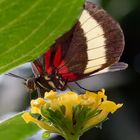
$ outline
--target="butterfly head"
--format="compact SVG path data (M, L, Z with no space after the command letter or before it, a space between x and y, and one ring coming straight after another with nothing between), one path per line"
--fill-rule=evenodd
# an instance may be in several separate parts
M25 84L28 88L28 89L33 91L36 90L36 79L34 78L29 78L31 79L27 79L25 83Z

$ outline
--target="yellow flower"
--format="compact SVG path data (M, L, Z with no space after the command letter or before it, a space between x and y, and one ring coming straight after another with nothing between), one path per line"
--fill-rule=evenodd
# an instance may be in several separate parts
M51 91L50 92L46 92L44 98L40 98L31 101L31 113L25 113L23 114L23 118L26 122L27 123L31 122L35 123L40 127L50 132L57 133L61 135L66 138L69 137L73 137L70 139L73 139L78 136L81 135L87 130L93 127L98 125L102 122L107 118L109 113L113 113L123 105L121 104L115 104L114 102L107 100L107 96L105 94L105 90L103 89L97 93L86 91L84 94L80 95L74 92L68 92L65 94L59 94L55 92ZM39 120L38 118L39 115Z
M45 99L48 99L48 102L50 102L50 108L54 110L60 109L58 108L61 106L65 106L65 111L66 109L65 116L67 117L71 119L72 119L72 113L73 115L72 109L73 111L73 106L75 106L79 104L80 104L80 98L77 94L73 92L69 92L66 94L59 94L59 96L56 92L50 91L51 92L46 92L45 95Z
M36 113L41 114L40 111L41 106L47 103L46 102L43 98L39 98L35 100L32 100L31 103L31 113Z
M42 128L46 130L48 130L52 132L59 133L59 131L55 128L53 126L49 125L46 123L42 121L40 121L31 116L28 112L25 112L22 116L26 123L32 122L37 124L40 128Z
M101 110L100 114L99 114L96 116L88 120L87 121L84 126L84 130L85 129L91 128L90 127L95 125L98 124L106 119L109 113L114 113L117 109L121 108L123 104L117 104L117 105L113 102L109 101L105 101L100 105L99 105L98 109Z

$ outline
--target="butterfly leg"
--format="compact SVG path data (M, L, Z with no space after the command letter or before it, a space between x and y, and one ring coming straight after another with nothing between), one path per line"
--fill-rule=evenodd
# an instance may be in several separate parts
M32 94L33 93L29 92L29 101L33 100L32 99Z
M63 91L67 89L67 86L69 88L67 84L68 83L68 79L66 80L65 80L61 88L59 89Z
M38 97L41 97L41 93L39 88L37 88Z
M73 91L70 86L67 85L67 86L71 92L72 91Z

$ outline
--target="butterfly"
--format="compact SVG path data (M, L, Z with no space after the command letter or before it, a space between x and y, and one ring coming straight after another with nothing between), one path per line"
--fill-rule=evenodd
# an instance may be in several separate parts
M79 19L76 24L72 28L72 29L67 32L56 40L54 44L39 58L32 62L32 69L35 77L26 80L26 85L29 89L33 90L37 90L42 96L46 91L55 90L57 89L62 91L66 89L69 82L74 82L81 79L94 75L111 71L123 70L123 69L127 68L127 64L122 62L118 62L121 56L124 49L124 36L122 31L118 23L104 10L91 2L86 2L83 9L82 13Z

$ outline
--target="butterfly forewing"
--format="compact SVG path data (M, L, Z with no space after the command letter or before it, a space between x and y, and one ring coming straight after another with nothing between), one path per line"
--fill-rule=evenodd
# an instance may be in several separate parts
M73 37L68 51L66 57L64 58L66 63L66 67L68 67L69 71L77 75L77 78L80 78L103 69L117 62L118 62L124 48L124 39L122 31L118 23L112 19L112 17L107 14L104 10L98 7L95 4L88 2L85 4L85 8L77 24L73 33Z
M33 62L33 69L34 73L39 74L46 74L53 75L55 70L61 75L64 80L71 81L75 81L86 77L91 74L95 73L106 68L119 61L121 55L124 48L124 37L121 29L118 23L112 19L112 17L106 13L103 9L90 2L86 2L84 9L79 20L72 29L56 40L56 41L45 54L40 57L42 58ZM43 59L45 61L40 61ZM39 66L42 65L42 68Z

